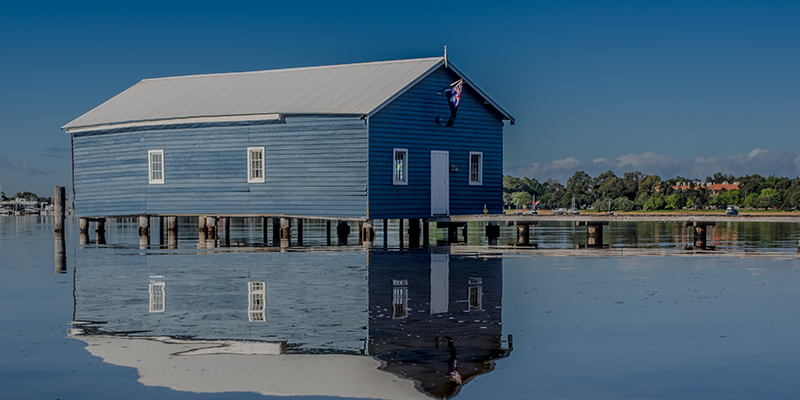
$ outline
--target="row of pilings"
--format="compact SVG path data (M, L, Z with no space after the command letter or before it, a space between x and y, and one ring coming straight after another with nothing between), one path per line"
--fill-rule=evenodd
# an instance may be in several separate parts
M197 217L198 246L222 240L221 246L229 246L231 225L234 218L262 220L264 246L271 242L273 246L287 247L304 245L304 218L292 217L226 217L202 215ZM350 236L353 229L357 229L359 245L366 243L374 244L376 237L376 220L325 220L327 245L346 246L350 244ZM160 244L173 248L177 248L178 226L178 216L150 216L144 215L136 217L141 246L149 246L151 242L151 231L156 230L150 225L154 221L159 226ZM427 246L430 240L429 236L431 223L426 219L398 219L399 247L414 247ZM105 244L106 218L79 217L79 225L81 234L80 243L86 245L89 241L89 232L94 230L97 244ZM435 227L447 229L446 243L466 242L468 236L466 223L439 222ZM490 222L486 228L486 235L491 245L496 245L499 234L499 227L496 222ZM390 220L382 219L382 223L384 248L388 246Z

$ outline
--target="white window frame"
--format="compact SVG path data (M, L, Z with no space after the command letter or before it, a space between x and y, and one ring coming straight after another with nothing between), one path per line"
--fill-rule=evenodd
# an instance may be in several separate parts
M393 185L408 185L408 162L409 154L408 149L398 148L393 149L392 165L392 169ZM398 179L397 168L397 155L400 153L405 154L403 159L404 163L402 167L402 179Z
M393 309L392 314L392 319L405 319L408 315L408 283L407 279L393 279L392 306Z
M248 282L248 317L250 322L265 322L266 318L266 298L265 294L266 290L266 286L264 281L258 282Z
M482 185L483 169L483 152L469 152L469 185ZM477 165L476 178L478 179L473 179L473 156L478 156L480 160Z
M166 307L166 303L165 282L161 281L162 282L150 282L149 287L149 313L160 313L164 312Z
M265 147L247 147L247 169L248 183L265 183ZM253 168L253 152L260 152L261 156L261 164L260 168L256 169ZM253 177L253 170L260 171L260 177Z
M150 184L165 184L165 175L164 150L148 150L148 178ZM154 171L153 166L154 163L152 158L154 154L159 154L161 159L160 164L160 172L161 176L160 179L154 179L153 176Z

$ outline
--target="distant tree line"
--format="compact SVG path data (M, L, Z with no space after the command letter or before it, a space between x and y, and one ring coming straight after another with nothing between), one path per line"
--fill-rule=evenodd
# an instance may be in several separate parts
M625 173L620 178L610 170L593 177L582 171L575 172L563 186L558 180L549 179L542 183L534 178L519 178L507 175L503 178L503 200L506 207L530 207L535 200L541 208L570 208L574 198L576 208L603 211L663 210L723 208L729 205L754 209L772 209L792 210L800 208L800 178L791 179L772 175L764 177L757 174L738 177L719 173L706 177L705 182L679 177L663 180L657 175L647 175L638 171ZM738 183L738 189L713 191L708 189L707 184Z
M35 193L29 192L17 192L14 196L8 197L4 192L0 192L0 201L6 201L20 199L30 201L37 201L41 203L52 203L52 197L38 197Z

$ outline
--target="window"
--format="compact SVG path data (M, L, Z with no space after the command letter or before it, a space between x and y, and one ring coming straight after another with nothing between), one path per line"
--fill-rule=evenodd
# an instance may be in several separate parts
M408 295L407 280L401 280L393 279L393 319L399 319L406 318L408 314L407 312L408 308L407 301L408 303Z
M165 311L165 282L151 282L149 286L149 313L159 313Z
M164 184L164 150L148 150L149 166L149 184Z
M482 152L469 152L470 157L469 184L472 185L482 185Z
M264 171L264 147L248 147L248 183L261 183L265 182Z
M408 185L408 164L408 149L394 149L393 154L393 185Z
M265 297L265 282L248 282L248 317L250 322L265 322L265 317L266 300Z
M469 311L478 311L482 310L482 278L469 278L469 298L468 296Z

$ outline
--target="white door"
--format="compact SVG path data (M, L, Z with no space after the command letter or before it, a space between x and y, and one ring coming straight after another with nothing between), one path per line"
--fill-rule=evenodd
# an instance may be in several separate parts
M448 313L449 303L449 254L430 254L431 273L430 277L431 287L430 314Z
M431 215L449 215L449 152L445 151L434 151L431 151Z

